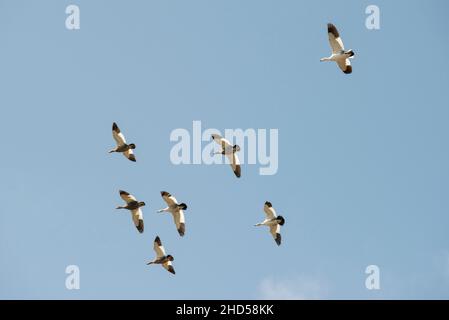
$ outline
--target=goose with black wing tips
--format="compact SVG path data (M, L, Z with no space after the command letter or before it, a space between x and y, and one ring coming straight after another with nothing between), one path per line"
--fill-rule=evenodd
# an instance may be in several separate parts
M352 49L348 50L345 50L343 42L337 29L332 23L328 23L327 27L328 29L328 36L330 45L332 49L332 54L331 56L320 59L320 61L335 61L341 70L346 74L352 73L352 68L350 60L354 57L354 52Z
M185 219L184 212L187 208L187 205L184 203L179 204L176 198L169 193L165 191L161 191L161 195L165 202L167 203L168 207L159 210L156 212L170 212L172 215L177 229L180 236L184 236L185 232Z
M232 169L236 177L239 178L241 177L241 168L239 159L236 153L236 152L240 151L240 147L237 145L231 145L231 143L226 139L222 137L218 134L212 134L212 139L221 146L221 151L213 153L214 154L219 154L226 155L228 158Z
M265 211L266 219L262 222L255 225L256 226L267 226L270 228L270 232L272 235L275 241L278 246L281 245L281 235L280 230L282 225L283 226L285 222L285 220L281 215L277 215L275 210L272 205L270 201L266 201L264 205L264 213Z
M175 274L175 271L172 262L174 259L172 255L167 255L161 241L159 236L156 236L153 247L155 252L156 252L156 258L146 264L148 265L155 264L159 264L172 274Z
M125 157L131 161L136 162L136 159L134 154L132 150L136 148L136 145L133 143L128 144L123 134L116 123L114 121L112 128L113 137L116 143L116 147L108 152L110 153L117 152L122 153Z
M126 206L119 206L115 209L126 209L131 211L132 219L137 229L140 233L144 233L144 225L143 216L142 212L140 208L144 206L145 206L145 202L141 201L137 201L137 199L132 195L125 191L121 190L118 192L120 193L120 197L126 202Z

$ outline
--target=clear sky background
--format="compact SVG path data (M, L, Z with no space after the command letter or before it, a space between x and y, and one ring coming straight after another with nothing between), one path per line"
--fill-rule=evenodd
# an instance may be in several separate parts
M0 165L0 298L117 299L230 299L285 298L362 299L449 298L449 66L448 1L276 1L272 0L106 1L0 1L0 130L2 138ZM202 121L203 128L279 129L279 171L273 176L259 176L259 165L243 165L241 179L236 179L227 166L186 165L174 166L169 160L171 131L179 127L191 130L194 119ZM319 59L330 54L326 26L329 21L337 26L347 47L354 49L353 74L344 75L334 63L319 63ZM180 239L170 217L154 212L165 205L158 192L166 189L188 205L186 237ZM126 189L148 204L144 208L145 232L139 235L127 213L113 209L122 202L117 190ZM285 219L282 246L277 247L266 228L252 227L264 218L263 204L268 199ZM131 142L137 143L135 164L118 154L106 154L114 145L110 128L115 120ZM158 266L145 265L153 256L153 238L159 234L166 248L174 257L175 277ZM73 3L81 8L81 30L71 32L65 28L65 7ZM380 267L381 290L372 291L365 289L365 268L372 263ZM380 7L381 29L375 32L365 28L365 8L372 3ZM67 290L65 267L74 264L80 266L81 290Z

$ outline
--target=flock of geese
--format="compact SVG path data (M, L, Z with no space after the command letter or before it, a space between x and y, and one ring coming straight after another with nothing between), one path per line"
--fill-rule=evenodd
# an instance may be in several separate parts
M346 74L350 74L353 70L349 59L353 58L354 54L353 50L345 50L341 39L339 33L334 25L330 23L327 25L330 45L332 49L332 55L328 57L320 59L320 61L335 61L341 70ZM177 231L181 237L185 235L186 229L186 225L184 211L189 207L184 203L179 203L175 197L166 191L161 191L161 196L168 207L156 211L160 213L167 212L172 215ZM137 200L137 198L126 191L120 190L119 193L126 205L116 207L116 209L125 209L130 211L133 222L139 233L144 233L144 222L142 210L141 208L145 206L145 202ZM254 225L257 226L267 226L277 245L281 245L281 228L284 224L285 220L283 216L277 214L271 203L267 200L264 205L265 219L261 222ZM229 160L233 172L237 178L241 178L241 166L237 154L240 150L239 145L233 145L226 139L217 134L212 134L212 140L221 146L221 151L212 153L226 156ZM137 146L133 143L127 143L125 137L115 122L112 124L112 134L117 146L108 153L121 153L132 162L136 162L136 158L133 151ZM153 248L157 256L147 264L159 264L169 272L175 274L173 265L174 257L166 253L159 236L155 237Z

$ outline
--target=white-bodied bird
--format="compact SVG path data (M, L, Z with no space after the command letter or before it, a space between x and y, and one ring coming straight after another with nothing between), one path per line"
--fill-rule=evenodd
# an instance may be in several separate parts
M143 216L142 212L140 208L144 206L145 206L145 202L139 201L132 195L125 191L121 190L119 192L122 199L126 202L126 206L119 206L115 209L126 209L131 211L132 219L137 229L140 233L144 233L144 225Z
M165 191L161 191L161 195L165 202L167 203L168 207L159 210L156 212L170 212L172 215L177 229L180 236L184 236L185 232L185 218L183 210L187 210L187 205L184 203L179 204L175 197L169 193Z
M137 148L136 147L134 143L127 144L126 140L123 134L120 130L116 123L114 121L112 128L113 137L116 142L117 146L113 149L109 151L109 153L116 152L122 153L123 155L131 161L136 162L136 159L134 154L133 153L133 149Z
M343 42L340 36L338 31L334 25L329 22L327 26L328 28L328 32L329 42L332 49L332 54L331 56L320 59L320 61L335 61L341 70L346 74L352 73L352 67L350 61L354 56L354 52L352 49L348 50L345 50Z
M240 147L237 145L231 145L229 141L226 139L217 134L212 134L212 139L221 146L221 150L222 151L213 153L214 154L219 154L226 155L228 158L233 171L236 176L236 177L240 178L241 174L241 168L239 159L236 153L236 152L240 151Z
M284 225L285 221L285 220L281 215L277 216L275 210L270 202L266 201L264 207L264 211L266 215L266 219L262 222L255 225L256 226L269 226L270 230L270 232L278 246L281 245L281 240L280 227Z
M157 235L154 241L154 250L156 253L156 258L152 261L148 263L147 264L147 265L156 264L160 264L168 271L173 274L175 274L175 271L172 262L174 259L172 255L167 255L160 239Z

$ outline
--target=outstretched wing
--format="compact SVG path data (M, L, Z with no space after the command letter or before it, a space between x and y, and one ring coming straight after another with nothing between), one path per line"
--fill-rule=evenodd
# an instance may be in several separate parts
M127 151L123 152L123 155L131 161L136 162L136 159L134 154L132 150L133 149L128 149Z
M137 201L135 197L127 192L122 190L120 190L119 193L120 193L120 197L126 202L129 203L135 201Z
M230 162L231 167L236 177L240 178L241 174L241 167L239 159L236 153L234 152L230 154L226 154Z
M175 271L171 261L168 261L162 264L162 266L168 271L173 274L175 274Z
M126 140L123 134L120 130L116 123L114 122L112 127L112 131L113 137L116 142L117 146L121 146L125 144L126 144Z
M267 201L266 201L264 206L264 210L267 219L273 219L277 217L275 209L272 206L271 202Z
M155 240L154 241L154 251L156 252L157 258L164 257L166 255L165 250L163 246L159 237L160 236L156 236Z
M328 22L327 28L328 26L328 33L329 41L333 54L338 53L344 50L344 45L337 29L333 24L329 23Z
M178 205L177 199L169 193L165 191L162 191L161 194L162 197L169 207L171 207L177 205Z
M344 59L346 60L338 60L337 63L339 67L345 74L349 74L352 73L352 67L349 59Z
M182 209L178 209L173 212L173 216L176 227L180 236L184 236L185 232L185 218L184 213Z
M228 140L222 137L218 134L212 134L212 136L213 140L221 146L223 150L228 150L228 149L233 147Z
M136 209L131 211L133 221L137 229L140 233L143 233L144 231L144 225L143 216L142 212L140 208Z
M270 232L272 235L274 239L278 246L281 245L281 241L280 226L281 225L278 224L270 226Z

